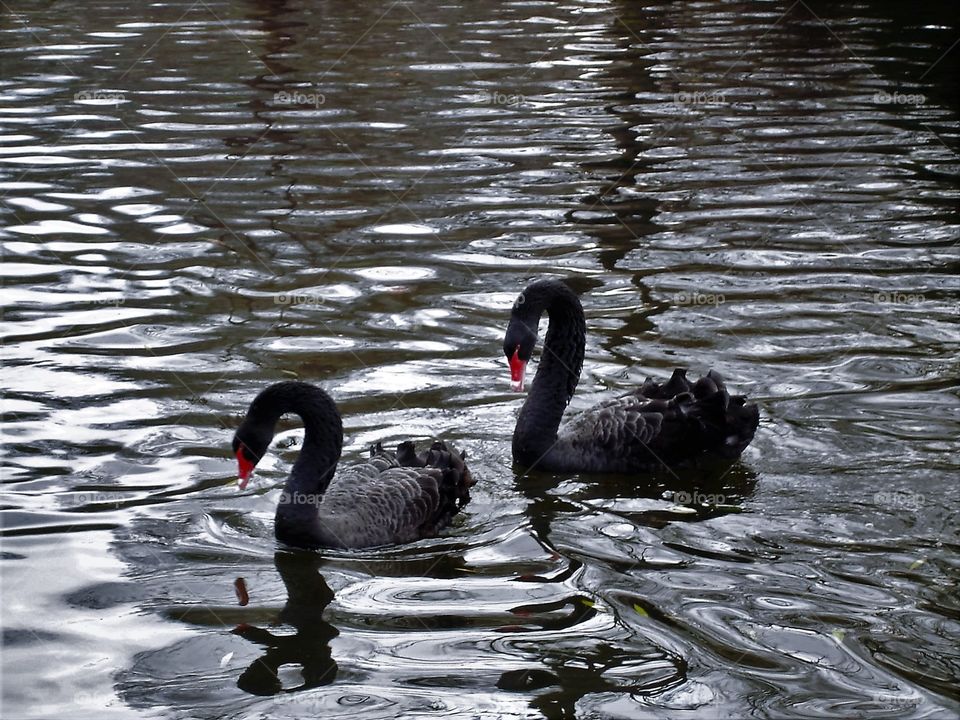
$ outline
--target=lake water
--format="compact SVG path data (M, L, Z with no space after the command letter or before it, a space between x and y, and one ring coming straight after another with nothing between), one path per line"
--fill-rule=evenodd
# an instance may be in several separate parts
M0 15L0 186L5 279L2 546L3 718L656 718L955 718L960 708L958 297L960 30L951 3L518 1L351 3L316 0L13 2ZM761 406L761 429L739 463L725 473L629 477L523 475L512 468L509 442L519 404L499 348L513 298L532 278L568 277L587 308L588 351L575 409L683 365L697 376L714 367ZM324 385L344 412L347 460L360 458L371 443L441 436L466 450L477 481L471 504L440 539L361 553L281 552L272 536L272 512L302 435L291 420L247 491L238 492L229 439L248 402L269 382L296 377ZM240 577L250 603L237 602Z

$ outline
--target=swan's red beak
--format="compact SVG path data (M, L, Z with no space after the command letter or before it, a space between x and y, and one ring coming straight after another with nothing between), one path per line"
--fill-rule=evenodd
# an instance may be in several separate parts
M517 392L522 392L524 388L524 380L525 370L527 362L519 358L519 345L509 361L512 385L513 390Z
M239 489L244 490L255 467L254 463L250 462L243 454L243 447L239 447L236 453L238 464L238 475Z

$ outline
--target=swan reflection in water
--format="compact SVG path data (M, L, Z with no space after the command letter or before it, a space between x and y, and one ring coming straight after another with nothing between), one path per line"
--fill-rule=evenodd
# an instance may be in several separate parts
M273 559L287 592L287 601L277 617L277 624L294 626L296 634L278 634L267 629L245 623L234 628L233 633L265 648L265 652L243 671L237 681L238 688L255 695L266 696L299 691L330 684L335 680L339 667L332 657L330 643L340 632L323 618L323 611L335 597L319 570L323 560L316 554L301 552L278 551ZM300 685L284 687L279 672L281 666L300 666L303 681ZM246 603L246 585L239 578L238 587L242 605Z
M649 623L649 633L616 619L610 607L647 603L641 588L610 594L603 588L583 587L583 560L572 555L564 540L554 538L554 531L575 522L585 509L598 521L618 518L652 530L672 522L700 522L719 513L736 511L736 505L753 492L757 477L740 463L724 471L687 471L638 491L637 478L609 476L591 479L569 498L555 494L559 477L545 472L516 477L516 486L528 499L528 525L545 554L502 586L487 585L483 566L471 566L459 552L362 560L364 571L380 578L429 578L447 587L461 587L467 597L477 597L471 583L482 585L495 597L515 599L514 603L496 609L468 603L460 611L416 614L417 628L467 636L478 631L498 644L513 659L508 667L492 665L474 678L476 691L520 698L547 717L574 717L577 703L600 688L607 692L654 696L681 685L687 679L687 649L662 637L656 622ZM245 614L251 621L232 628L232 633L260 647L262 653L239 673L235 686L252 696L288 696L344 681L341 670L357 682L350 656L341 657L342 669L332 655L332 642L342 633L323 617L335 594L320 570L337 572L343 558L324 568L331 560L313 552L280 550L273 559L288 596L282 610L270 612L261 626L253 624L264 614L249 607ZM678 513L660 502L638 511L623 498L659 497L664 487L675 493L725 493L729 507L696 507L696 512ZM376 672L397 672L388 682L414 687L436 675L437 665L414 663L388 669L389 663ZM380 629L409 631L402 616L377 619ZM581 549L586 553L604 538L599 534ZM364 680L377 687L383 679L367 676ZM623 563L635 566L640 558L622 557ZM246 604L245 585L241 583L241 604ZM650 614L656 618L656 603L650 605ZM615 562L608 551L605 562ZM258 588L250 587L255 599Z
M663 543L654 532L672 523L696 523L741 510L741 504L754 494L758 476L742 462L716 462L676 471L665 469L645 475L608 475L574 476L517 469L514 486L528 499L526 518L533 536L550 559L539 571L515 578L519 582L568 588L573 584L580 592L562 592L562 600L512 608L512 612L525 619L522 625L500 628L508 632L547 631L536 643L516 643L537 660L531 667L504 671L495 686L502 691L530 695L529 707L547 718L577 718L578 703L586 696L604 692L654 697L683 685L688 679L688 647L662 632L668 622L652 599L644 596L642 581L633 589L627 584L612 593L609 588L584 586L584 558L596 552L598 561L627 575L645 566L645 549ZM601 604L620 608L622 617L641 612L656 618L652 623L633 624L620 619L612 626L598 625L597 599ZM636 537L621 543L599 532L605 524L627 522L636 528ZM560 495L557 486L574 478L581 480L576 492ZM568 540L588 528L594 529L571 551ZM591 625L591 634L570 632ZM555 541L555 530L563 538Z

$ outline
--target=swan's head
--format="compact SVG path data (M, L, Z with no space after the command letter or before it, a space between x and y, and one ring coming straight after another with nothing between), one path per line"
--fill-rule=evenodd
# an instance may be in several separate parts
M510 321L504 339L503 350L509 364L513 390L519 392L524 389L524 379L526 367L533 354L537 338L537 324L532 326L525 320L517 316L515 305L515 311Z
M238 463L238 476L239 486L241 490L245 488L257 464L265 453L272 439L272 433L265 433L244 423L237 431L233 439L232 447Z

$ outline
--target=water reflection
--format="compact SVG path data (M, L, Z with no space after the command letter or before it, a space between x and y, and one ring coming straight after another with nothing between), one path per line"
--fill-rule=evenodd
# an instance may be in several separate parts
M84 3L23 3L0 14L4 75L0 83L0 225L5 281L3 591L5 712L19 718L165 715L184 718L424 715L501 716L956 717L956 459L957 19L947 4L712 1L700 3L571 2L335 3L311 0L167 1L142 10L107 0ZM695 375L713 367L762 406L764 423L742 462L726 474L635 479L514 475L508 454L516 407L498 351L510 302L533 276L575 276L591 330L575 410L686 364ZM445 537L406 549L275 563L270 522L296 433L287 433L258 491L236 495L224 449L251 387L292 376L325 384L343 407L350 454L397 434L442 435L467 448L480 481L469 509ZM237 574L247 578L256 603L238 609L229 589ZM252 639L228 632L246 622Z
M540 711L545 718L575 718L577 705L585 695L595 692L657 694L684 682L686 662L652 642L646 645L619 638L620 632L610 625L610 618L598 609L596 600L580 595L558 601L520 606L510 609L523 623L499 627L500 632L524 633L529 639L505 642L504 646L518 650L535 662L533 667L506 671L498 679L496 687L501 690L532 695L529 706ZM571 642L565 631L575 629L591 628L592 639ZM522 579L528 582L541 580L529 576ZM557 582L564 572L547 582Z
M714 548L663 542L649 531L669 524L698 522L740 511L756 487L757 475L742 464L726 462L703 468L635 477L618 475L577 478L536 472L518 474L514 481L527 500L526 521L552 563L541 570L517 576L517 582L575 587L591 587L586 568L600 564L628 574L647 568L681 567L690 561L665 560L664 548L690 556L698 555L749 563L749 556ZM546 718L575 718L582 698L593 692L616 693L655 697L687 682L687 648L669 640L664 646L657 625L673 625L655 598L608 593L608 588L596 587L590 596L576 595L548 602L520 606L510 609L524 622L499 628L501 632L547 631L512 646L534 653L535 667L504 671L497 683L498 689L533 694L529 705ZM592 641L569 642L561 631L585 624L594 626ZM624 613L645 619L648 634L638 634L618 614ZM587 537L570 536L571 525L579 532L590 527ZM615 602L598 613L598 603ZM609 612L617 618L611 625Z
M527 520L544 546L552 552L556 551L550 540L552 525L562 513L576 513L579 517L586 513L608 514L608 520L615 522L618 518L637 525L660 528L671 522L697 522L740 511L753 494L758 481L758 475L743 462L720 461L704 463L699 467L674 470L667 469L634 475L610 475L566 476L533 471L519 474L515 480L517 487L528 499Z
M299 553L280 551L275 554L274 562L287 593L287 601L272 625L282 624L294 627L295 634L279 634L255 625L243 623L231 632L264 648L265 652L243 671L237 681L237 686L246 692L260 696L300 691L332 683L336 678L338 667L332 656L330 641L339 634L333 625L323 620L323 612L334 596L321 573L322 557L314 553ZM297 668L302 679L301 684L284 686L280 673L281 666L287 671Z

